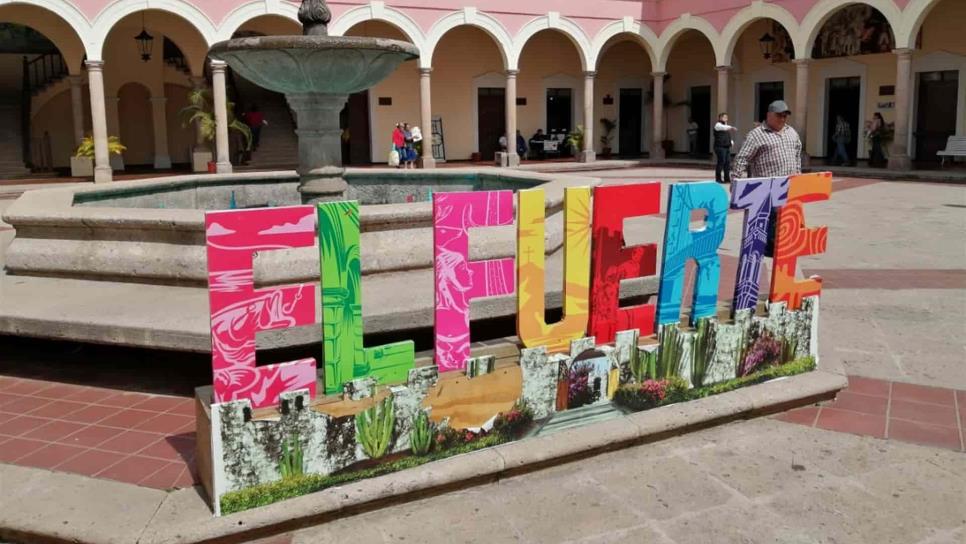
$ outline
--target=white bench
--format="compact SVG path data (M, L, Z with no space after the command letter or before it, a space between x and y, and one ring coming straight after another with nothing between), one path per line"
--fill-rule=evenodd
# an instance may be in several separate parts
M936 155L942 157L941 162L941 167L943 167L945 163L946 157L966 157L966 137L962 136L948 136L947 143L945 149L938 151Z

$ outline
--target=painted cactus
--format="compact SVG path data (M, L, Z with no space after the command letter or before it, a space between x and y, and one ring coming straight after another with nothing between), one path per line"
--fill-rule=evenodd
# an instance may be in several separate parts
M372 406L356 415L355 420L357 439L364 452L369 458L377 459L385 455L390 446L395 425L395 415L392 396L388 396L383 401Z

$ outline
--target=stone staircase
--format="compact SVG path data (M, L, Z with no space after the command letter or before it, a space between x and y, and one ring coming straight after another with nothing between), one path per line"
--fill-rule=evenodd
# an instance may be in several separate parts
M20 106L11 105L9 100L4 100L0 105L0 155L0 179L10 179L28 176L32 173L24 165L22 144Z
M610 402L590 405L555 413L539 428L532 435L537 436L552 434L563 430L603 421L623 416L623 412Z
M296 127L284 95L264 90L236 75L235 79L237 92L243 102L235 105L236 111L245 111L252 104L258 105L269 125L262 127L259 150L252 152L248 164L236 167L235 170L292 170L298 166L298 143L295 131Z

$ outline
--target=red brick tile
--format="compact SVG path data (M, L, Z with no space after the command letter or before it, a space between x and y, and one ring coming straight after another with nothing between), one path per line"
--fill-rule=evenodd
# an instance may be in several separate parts
M125 455L116 453L90 449L54 467L55 470L90 476L94 475L117 463L126 457Z
M69 460L81 453L86 449L62 444L51 444L39 449L16 461L18 465L38 468L51 469L56 466Z
M193 465L185 468L174 485L177 488L185 488L200 484L196 471L193 469Z
M135 426L135 429L151 432L155 432L165 434L173 434L179 432L188 425L194 425L194 418L175 414L170 414L162 413Z
M45 446L49 445L49 443L41 441L18 438L13 438L6 441L0 449L0 463L10 463L16 460L32 453Z
M856 393L873 396L888 398L890 382L886 381L850 375L848 379L849 384L845 391L852 393Z
M100 449L122 453L133 454L156 442L159 437L157 434L137 431L127 431L119 435L102 443L97 447Z
M888 407L889 399L884 397L879 397L842 391L836 397L834 401L828 404L827 407L836 409L849 410L862 413L876 415L885 415Z
M131 408L142 410L147 410L157 412L165 412L177 407L182 403L183 399L182 397L165 396L153 396L137 404L131 406Z
M10 387L18 383L20 379L12 376L8 376L0 375L0 391L3 391Z
M18 401L25 398L24 396L15 394L9 393L0 392L0 410L6 404L11 402Z
M0 411L0 425L4 422L8 421L17 417L19 417L19 414L17 414L5 412Z
M807 407L797 408L782 413L775 416L775 418L786 422L811 426L815 423L819 408L814 406L809 406Z
M117 437L127 431L122 429L110 427L104 427L97 425L91 425L79 431L60 440L61 443L87 447L95 447L110 439Z
M927 424L951 427L957 427L957 421L956 412L953 406L946 406L893 399L891 403L890 418L895 418L914 421Z
M836 431L883 438L885 434L885 417L844 410L838 410L833 408L823 407L818 416L815 427Z
M166 466L168 462L160 460L136 456L130 456L96 474L95 477L135 484Z
M125 393L118 393L114 395L98 401L98 404L108 406L124 408L128 408L134 405L142 402L146 399L150 397L150 395L138 393L123 392Z
M25 396L19 396L19 398L11 402L5 403L2 409L7 412L22 414L26 414L32 411L40 408L50 403L50 399Z
M961 451L962 445L960 439L960 429L933 425L917 422L894 419L890 419L889 426L889 438L922 445L943 447Z
M180 403L168 411L168 413L171 413L188 416L195 417L196 411L195 403L195 399L183 399Z
M137 455L147 456L174 461L188 459L192 458L195 448L195 441L172 437L164 437L141 451Z
M66 437L79 431L87 426L87 424L56 420L51 420L50 422L22 435L25 438L56 442Z
M48 398L52 400L61 400L70 395L80 392L83 388L82 386L58 383L51 383L49 387L45 388L34 393L30 396Z
M55 400L30 412L32 416L48 417L62 419L65 414L76 412L89 406L83 403L61 400Z
M65 397L64 400L69 400L94 404L113 396L117 394L116 390L93 387L84 387Z
M904 400L916 402L921 402L946 405L950 406L954 406L954 391L949 389L894 382L892 392L892 399Z
M49 382L34 380L24 379L9 387L5 388L4 392L25 395L31 395L36 392L51 386Z
M100 421L99 425L120 427L128 429L132 429L146 422L156 416L157 413L140 410L131 410L129 409L120 411Z
M158 489L173 489L181 474L186 468L184 462L170 462L159 470L138 482L138 485Z
M0 424L0 434L11 436L19 436L43 426L52 421L51 419L31 416L21 416L9 420Z
M60 419L71 421L86 423L96 423L108 417L117 413L121 409L113 407L94 405L89 405L75 412L63 414Z

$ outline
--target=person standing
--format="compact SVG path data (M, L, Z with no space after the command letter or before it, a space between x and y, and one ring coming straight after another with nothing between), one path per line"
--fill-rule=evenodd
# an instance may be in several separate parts
M411 169L415 167L415 160L416 156L412 131L408 123L403 123L403 128L402 128L404 139L404 168Z
M257 151L260 144L260 135L262 127L268 124L263 113L259 111L257 104L251 104L249 111L244 114L244 122L249 128L252 134L252 151Z
M882 166L886 161L883 151L882 144L882 133L885 126L885 122L880 112L875 112L869 128L869 137L872 144L872 148L869 161L870 165L875 167Z
M397 168L401 167L403 160L403 156L405 144L405 137L403 133L401 124L397 123L392 133L392 149L391 151L396 153L396 157L398 161L395 165L390 165ZM391 159L389 163L393 162Z
M689 145L689 153L693 158L697 152L697 141L698 137L699 125L692 119L694 118L689 118L687 133Z
M714 127L714 151L717 159L715 173L717 183L731 183L731 149L733 145L732 133L737 131L736 128L728 124L728 113L723 112L719 114L718 119Z
M832 163L840 165L850 165L850 160L846 146L850 143L852 138L850 125L841 115L837 115L835 130L833 134L833 141L836 145L835 153L832 158Z
M516 146L517 154L521 160L525 158L527 154L528 149L526 140L519 129L516 132Z

